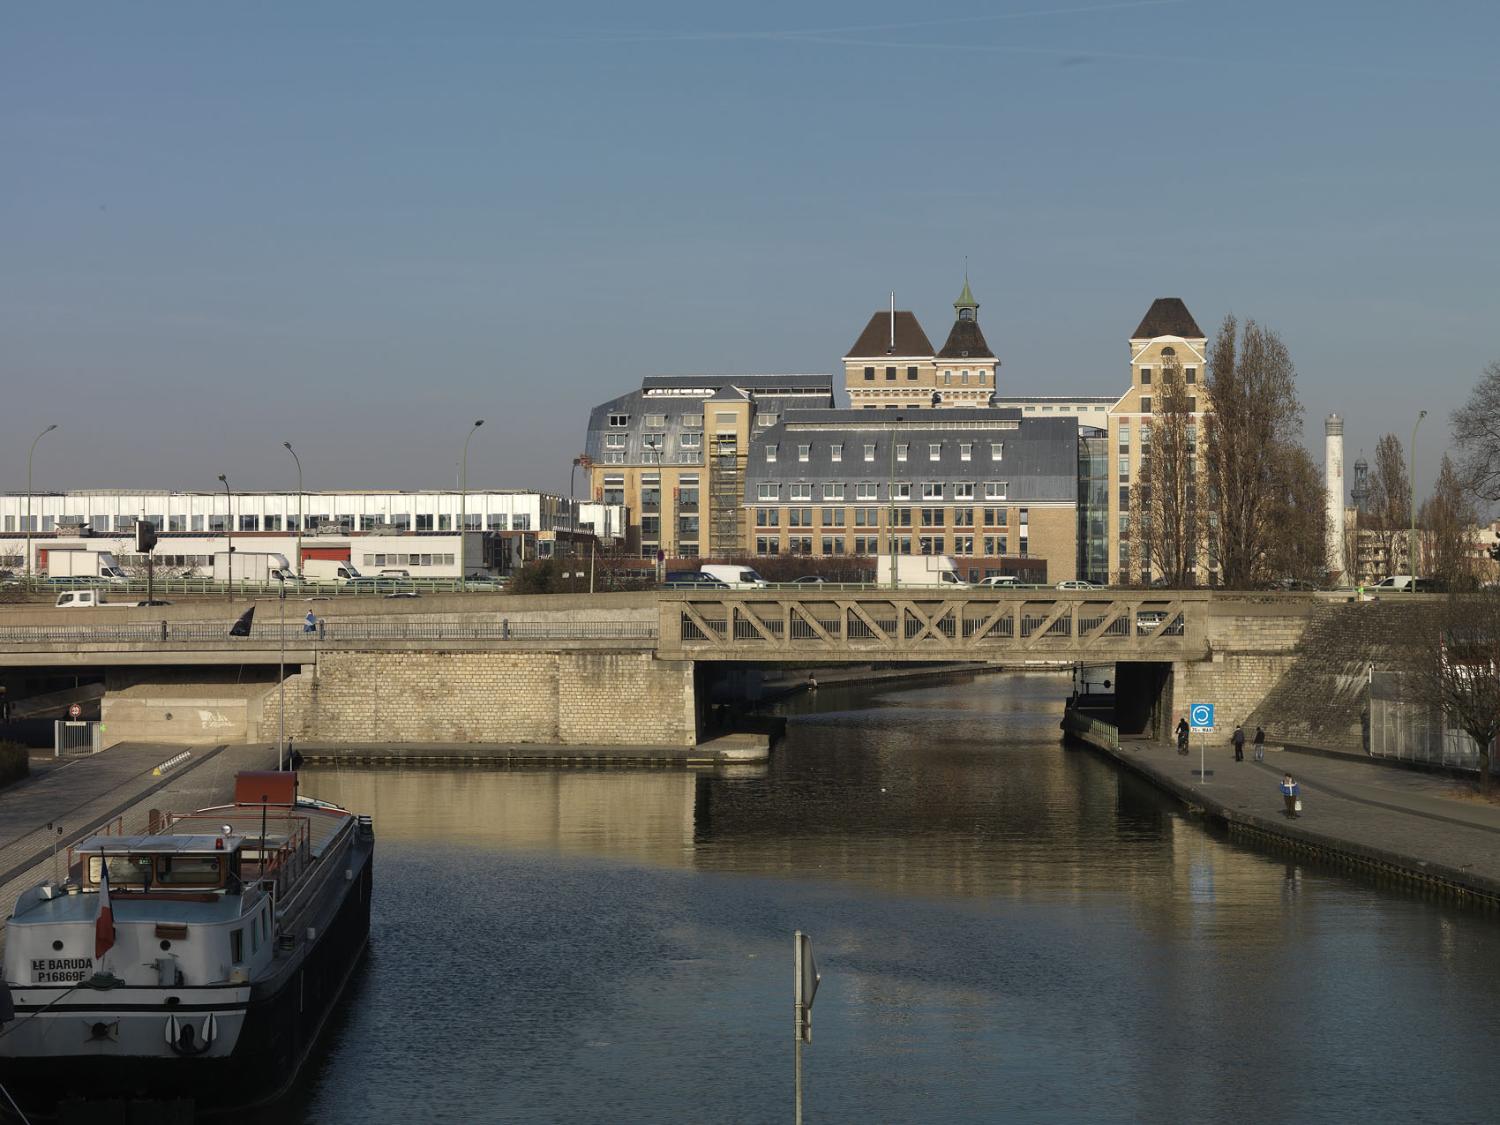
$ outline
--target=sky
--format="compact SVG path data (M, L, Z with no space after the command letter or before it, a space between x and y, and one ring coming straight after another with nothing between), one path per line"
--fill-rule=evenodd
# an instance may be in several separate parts
M1006 393L1119 394L1129 381L1128 336L1155 296L1181 296L1209 334L1231 313L1277 330L1297 363L1308 445L1321 465L1324 415L1344 415L1348 465L1388 430L1407 442L1419 410L1418 489L1430 488L1455 410L1500 350L1500 66L1500 3L1366 0L1010 0L948 3L398 3L10 4L0 46L0 490L23 490L30 439L53 422L34 459L37 489L137 487L212 490L223 472L239 490L296 487L286 439L300 452L307 488L448 488L471 421L487 420L469 445L469 487L566 489L591 406L634 388L646 374L831 372L842 382L841 357L892 290L940 344L967 268Z

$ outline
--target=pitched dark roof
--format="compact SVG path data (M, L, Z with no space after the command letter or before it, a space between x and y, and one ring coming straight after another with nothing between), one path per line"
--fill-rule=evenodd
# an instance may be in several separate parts
M888 309L875 313L847 354L848 358L882 357L888 355L907 357L934 355L931 343L913 313L909 311L897 310L894 315L894 347L891 346L891 315Z
M1162 297L1154 300L1148 311L1130 339L1150 339L1162 336L1176 336L1188 339L1204 338L1204 334L1193 318L1182 299L1175 297Z
M994 354L990 349L976 320L968 319L956 319L943 348L936 355L941 358L994 358Z

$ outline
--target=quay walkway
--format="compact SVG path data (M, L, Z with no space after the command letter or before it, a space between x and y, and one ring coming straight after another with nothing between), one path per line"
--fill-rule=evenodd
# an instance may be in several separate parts
M1459 899L1500 906L1500 804L1488 804L1471 797L1468 782L1389 766L1376 760L1336 759L1287 751L1268 745L1264 763L1253 762L1252 748L1247 742L1244 762L1235 762L1227 733L1215 734L1204 748L1208 775L1205 782L1197 776L1201 754L1196 740L1185 757L1167 742L1107 736L1112 730L1096 723L1092 732L1075 729L1073 734L1178 798L1189 807L1226 824L1231 834L1367 872L1438 890ZM1286 818L1279 783L1286 771L1299 783L1304 812L1297 819Z

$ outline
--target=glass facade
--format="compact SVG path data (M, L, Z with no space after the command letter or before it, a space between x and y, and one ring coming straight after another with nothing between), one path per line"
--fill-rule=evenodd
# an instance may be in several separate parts
M1081 578L1102 584L1108 584L1109 559L1108 554L1108 523L1110 454L1108 436L1104 429L1081 428L1078 443L1078 495L1077 574Z

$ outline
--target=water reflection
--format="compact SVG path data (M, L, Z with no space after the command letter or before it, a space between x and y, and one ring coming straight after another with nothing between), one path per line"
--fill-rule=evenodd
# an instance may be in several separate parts
M374 814L379 841L372 959L325 1056L276 1120L774 1121L788 1115L790 932L812 932L824 974L807 1068L810 1121L1203 1120L1246 1111L1269 1121L1341 1118L1487 1120L1500 1114L1480 1044L1500 1035L1500 942L1487 918L1418 901L1240 847L1212 834L1093 753L1061 747L1056 729L1066 677L988 677L909 690L832 688L789 703L789 738L763 772L747 777L664 771L543 771L452 768L305 770L306 791Z

